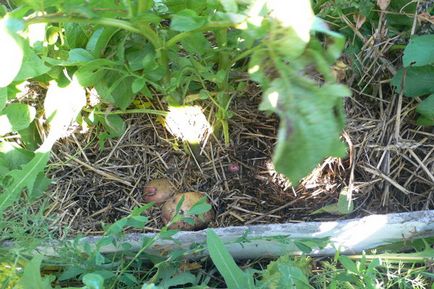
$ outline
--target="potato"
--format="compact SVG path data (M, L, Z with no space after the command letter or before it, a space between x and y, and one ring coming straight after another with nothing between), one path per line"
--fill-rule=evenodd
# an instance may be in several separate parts
M189 230L197 230L205 228L215 216L214 212L212 209L201 216L188 216L187 211L191 209L205 194L197 192L187 192L178 194L169 199L162 207L162 219L165 225L175 216L176 212L176 206L184 195L184 201L182 205L179 213L186 217L190 217L194 220L194 224L189 224L185 222L179 222L169 226L170 229Z
M175 194L175 188L169 180L164 178L159 178L161 179L156 179L152 180L145 186L144 191L144 201L148 203L149 202L154 202L158 205L159 204L161 204L171 197Z

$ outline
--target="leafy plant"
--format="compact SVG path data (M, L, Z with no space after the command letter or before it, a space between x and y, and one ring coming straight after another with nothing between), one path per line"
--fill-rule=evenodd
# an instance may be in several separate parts
M403 61L403 68L398 71L392 79L392 83L397 89L399 91L403 90L403 94L408 97L414 98L417 97L424 97L426 98L417 105L416 110L420 115L417 121L418 124L423 125L434 125L434 52L432 48L434 45L434 35L414 36L404 50Z
M176 1L91 1L90 2L38 1L18 1L15 9L6 13L0 21L0 36L5 48L1 56L2 63L8 63L9 70L2 70L0 77L0 135L16 135L30 140L19 145L30 152L41 145L47 155L40 155L19 170L32 176L27 183L12 183L20 176L17 171L1 178L3 190L0 209L4 209L15 201L25 186L29 195L36 196L33 186L36 177L41 178L52 144L43 144L25 137L35 131L33 124L45 118L51 125L50 133L56 126L55 140L65 135L71 122L77 121L95 125L101 124L106 130L99 135L101 147L105 139L122 135L125 129L121 114L138 113L165 114L134 102L136 97L154 98L160 94L168 105L175 106L207 101L216 107L216 120L215 131L221 131L226 143L230 143L228 119L232 116L231 101L241 93L243 88L236 76L249 72L252 79L260 84L264 92L261 110L277 113L281 121L274 157L275 167L296 183L320 161L329 155L344 156L345 148L339 138L344 122L341 98L350 94L349 90L335 81L329 65L335 61L343 47L343 37L329 30L322 21L314 17L308 0L289 8L295 14L305 15L306 22L297 21L287 22L272 3L224 1L189 1L180 3ZM16 99L17 85L30 80L48 88L45 108L33 106ZM76 99L61 100L64 87L68 87ZM67 120L61 125L53 125L59 118L51 113L55 110ZM319 40L319 36L329 37L327 48ZM308 73L307 67L321 76L319 81L314 80L313 73ZM96 95L96 100L83 101L85 88L90 99Z

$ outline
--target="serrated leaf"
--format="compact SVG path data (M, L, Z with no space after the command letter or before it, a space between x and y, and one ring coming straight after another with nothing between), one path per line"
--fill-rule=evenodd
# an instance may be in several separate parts
M189 9L185 9L181 11L180 11L174 15L173 16L171 21L170 28L175 31L184 32L192 31L197 29L203 26L206 22L206 18L197 15L195 11Z
M37 255L25 266L23 275L19 282L22 288L31 289L51 289L51 279L46 277L44 278L41 277L41 264L43 259L41 255Z
M411 67L407 67L404 82L404 95L408 97L414 97L421 96L427 94L434 93L434 65L429 66ZM394 76L391 82L392 85L396 87L399 92L401 89L401 84L404 70L400 68Z
M14 142L10 142L4 141L0 143L0 158L1 162L9 171L12 170L19 169L23 165L30 161L33 157L33 153L22 148Z
M29 194L32 194L35 181L38 176L44 169L49 159L50 154L47 152L37 152L31 161L26 164L20 169L14 170L9 172L7 175L12 180L3 187L3 193L0 194L0 216L5 209L11 205L18 199L21 192L26 186Z
M420 66L429 65L434 63L434 35L432 34L430 35L426 35L416 36L410 39L410 41L404 50L403 63L404 67L415 66Z
M0 20L0 41L1 45L0 62L2 66L2 69L0 69L0 88L6 87L8 85L13 81L18 74L21 68L22 63L24 54L22 47L22 41L19 36L11 32L8 26L10 19L6 17Z
M13 103L4 108L0 115L0 136L12 132L16 132L23 129L27 128L34 119L36 114L35 108L26 104L20 103Z
M216 234L215 232L208 228L207 233L207 245L210 256L214 264L220 273L223 277L229 289L245 289L249 287L247 280L247 274L240 269L235 262L233 258L229 253L225 247L223 243Z

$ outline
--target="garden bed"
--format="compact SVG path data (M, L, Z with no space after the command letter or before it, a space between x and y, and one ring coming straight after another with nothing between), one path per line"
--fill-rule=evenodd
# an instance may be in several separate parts
M377 213L404 212L433 209L432 153L434 148L432 131L412 124L413 102L405 102L403 106L400 134L403 140L397 144L393 139L395 132L395 106L398 98L392 96L381 100L369 101L374 97L358 94L356 90L351 98L346 99L347 125L342 139L349 146L349 156L344 159L328 158L295 188L287 179L273 170L271 159L278 123L276 117L258 113L257 107L260 100L258 88L252 85L246 92L235 99L233 107L234 115L230 122L231 142L227 147L217 135L211 135L202 148L203 159L199 165L193 157L182 150L182 145L163 127L161 118L145 114L124 115L128 128L120 138L107 140L102 150L98 145L98 128L84 132L79 129L56 146L50 167L50 175L56 181L47 194L53 202L49 211L58 229L58 235L63 237L65 228L72 235L83 233L89 235L102 234L102 223L113 223L118 219L129 214L132 208L143 204L143 188L148 181L155 178L168 177L180 191L202 191L208 195L218 215L209 226L218 227L242 225L332 220L359 217ZM336 203L342 189L351 189L355 210L351 214L343 216L324 213L312 215L312 213L328 204ZM149 211L150 221L144 232L158 231L162 226L159 209L155 207ZM239 172L230 172L227 167L231 164L238 164ZM213 112L205 106L204 110L212 124ZM165 109L163 104L153 103L155 109Z

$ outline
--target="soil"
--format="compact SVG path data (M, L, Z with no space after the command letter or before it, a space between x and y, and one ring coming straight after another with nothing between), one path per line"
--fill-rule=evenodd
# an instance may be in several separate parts
M389 92L390 98L380 99L355 91L352 97L346 99L347 125L342 137L348 146L348 157L344 159L328 158L297 186L293 186L284 176L275 172L271 161L279 120L273 115L267 115L257 109L260 99L260 90L252 83L246 93L235 98L231 109L236 113L230 120L230 144L224 144L218 132L214 133L203 143L200 163L190 154L185 152L181 143L163 127L161 118L145 114L125 115L127 130L120 138L107 140L101 148L97 141L101 130L97 127L85 132L77 130L58 144L54 151L50 167L50 176L56 181L48 195L53 203L49 214L56 216L54 222L60 236L81 234L100 234L104 224L111 223L128 214L134 207L143 205L143 188L150 179L166 177L171 179L179 192L192 191L206 192L217 214L210 227L240 225L328 220L363 216L370 214L433 209L434 135L432 130L414 125L414 108L416 102L404 99L400 114L399 141L395 141L398 96ZM349 190L354 201L354 210L350 215L311 214L328 204L336 203L340 193L344 189ZM155 207L146 212L151 221L143 231L158 231L162 224L159 207ZM212 107L204 107L205 114L212 116L214 112ZM156 109L166 109L162 104L154 103Z

